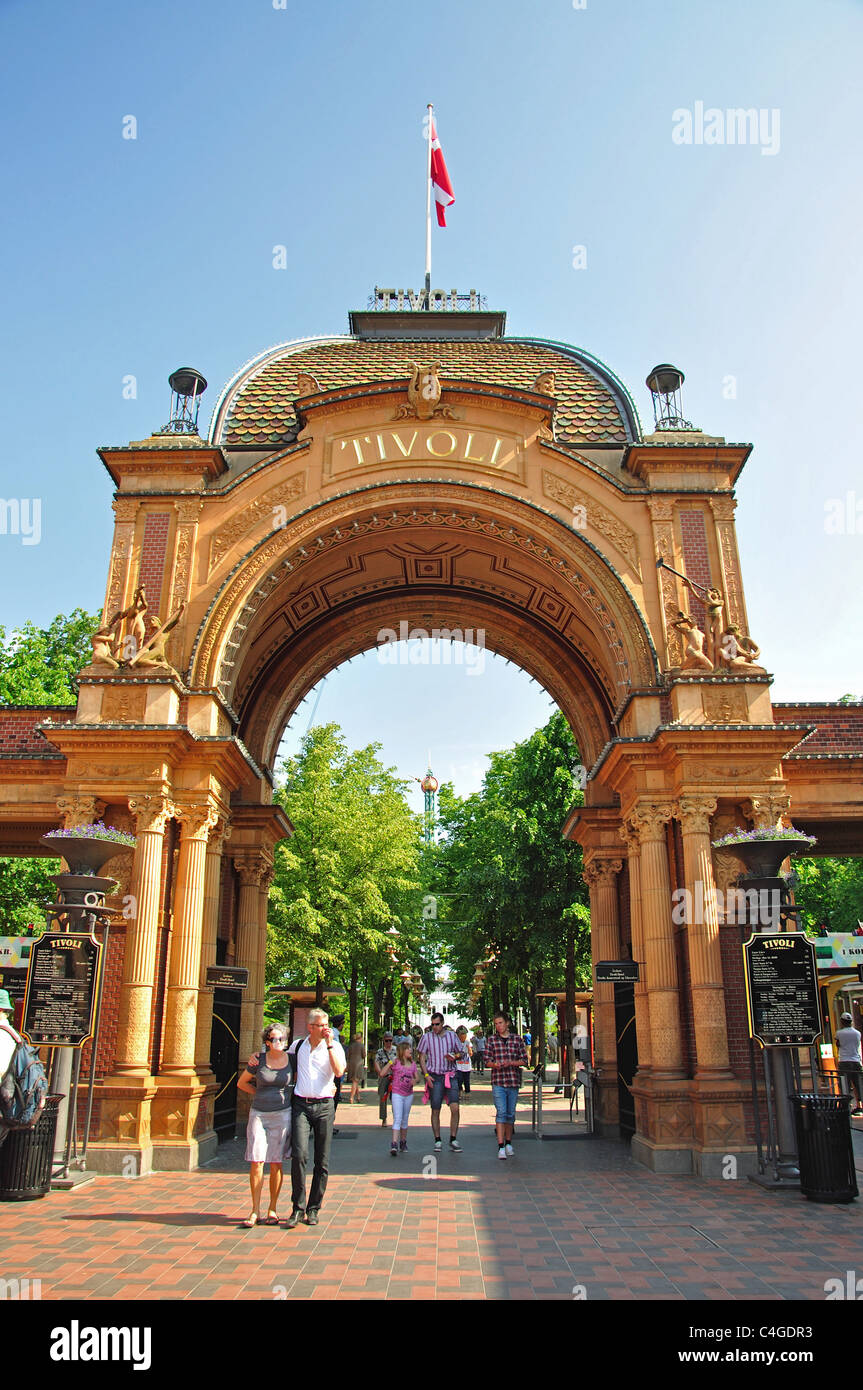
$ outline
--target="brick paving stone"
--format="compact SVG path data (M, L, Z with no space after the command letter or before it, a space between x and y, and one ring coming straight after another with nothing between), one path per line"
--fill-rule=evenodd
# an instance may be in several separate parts
M827 1208L747 1184L653 1174L631 1162L625 1147L597 1138L557 1144L520 1143L518 1164L498 1164L495 1147L487 1142L488 1096L480 1090L464 1120L465 1152L440 1155L437 1179L421 1176L428 1132L418 1134L407 1160L394 1174L371 1107L357 1107L341 1122L358 1136L349 1144L334 1146L333 1166L320 1228L240 1230L239 1223L247 1210L247 1170L240 1145L225 1145L213 1164L190 1174L159 1174L138 1182L105 1177L73 1193L54 1193L38 1204L0 1204L0 1239L5 1269L43 1278L43 1297L55 1299L261 1300L281 1285L289 1298L557 1300L570 1299L573 1285L584 1284L591 1300L823 1299L824 1280L860 1264L863 1224L859 1207Z

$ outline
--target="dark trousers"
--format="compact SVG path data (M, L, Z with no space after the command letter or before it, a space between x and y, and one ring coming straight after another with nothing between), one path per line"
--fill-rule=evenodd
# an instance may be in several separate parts
M314 1140L314 1163L312 1184L308 1204L308 1210L318 1210L322 1204L327 1184L334 1115L333 1098L309 1101L295 1095L292 1104L292 1163L291 1168L293 1209L306 1211L306 1175L310 1135Z

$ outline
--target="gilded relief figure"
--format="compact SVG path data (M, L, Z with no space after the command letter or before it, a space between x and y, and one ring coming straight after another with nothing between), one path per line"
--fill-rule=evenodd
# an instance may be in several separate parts
M441 365L440 360L429 367L423 368L416 361L410 363L412 370L407 389L408 403L398 406L394 419L412 417L421 420L429 420L436 417L458 419L457 414L448 407L441 404L442 386L439 375Z

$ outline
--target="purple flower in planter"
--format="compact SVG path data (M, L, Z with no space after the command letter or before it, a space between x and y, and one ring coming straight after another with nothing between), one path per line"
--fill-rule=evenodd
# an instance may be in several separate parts
M136 845L136 836L128 832L106 825L102 822L88 825L58 829L46 833L43 839L84 839L108 841L130 849Z
M781 841L792 841L800 844L805 843L811 846L816 843L816 838L793 827L786 828L772 827L761 827L750 830L735 829L719 839L712 842L713 848L731 848L735 845L742 845L760 841L772 842Z

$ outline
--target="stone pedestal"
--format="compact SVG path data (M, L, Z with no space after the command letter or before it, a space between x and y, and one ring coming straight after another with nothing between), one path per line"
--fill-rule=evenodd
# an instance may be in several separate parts
M152 1076L122 1077L107 1077L104 1082L96 1087L96 1099L99 1104L100 1118L99 1138L89 1144L87 1154L87 1169L131 1178L145 1176L154 1170L151 1125L151 1108L157 1084Z

